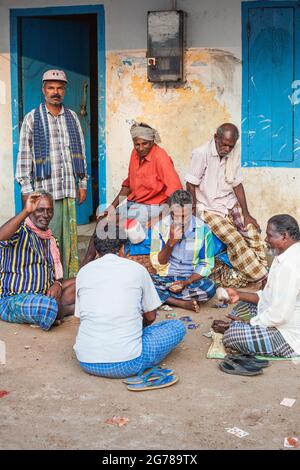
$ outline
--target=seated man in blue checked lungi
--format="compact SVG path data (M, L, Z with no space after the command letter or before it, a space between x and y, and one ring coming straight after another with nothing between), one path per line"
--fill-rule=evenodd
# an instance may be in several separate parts
M22 211L3 225L0 229L0 318L5 321L16 323L22 323L35 324L48 331L55 321L60 319L65 315L74 313L74 281L63 281L63 272L58 248L56 242L48 226L53 216L53 201L52 196L44 191L29 195Z
M177 190L169 197L170 214L159 222L154 228L152 234L150 260L158 275L151 276L162 302L179 307L200 312L200 302L205 302L215 294L215 283L208 278L214 266L214 247L212 234L209 228L203 221L192 214L192 196L189 192L182 190Z
M81 268L76 279L76 292L75 315L80 318L80 324L74 348L78 360L83 370L91 374L101 376L119 378L135 375L160 363L182 340L186 332L184 324L180 320L164 321L151 326L156 317L156 310L161 304L148 271L141 265L118 255L123 245L123 240L115 233L112 238L105 237L103 230L102 237L94 236L94 242L98 258ZM105 220L102 224L107 227Z
M274 216L268 221L265 240L271 253L275 255L264 290L254 293L241 292L234 289L226 289L233 304L240 301L233 310L230 316L233 320L225 332L223 340L224 345L241 352L270 356L293 357L300 354L300 233L297 221L289 215L283 214Z

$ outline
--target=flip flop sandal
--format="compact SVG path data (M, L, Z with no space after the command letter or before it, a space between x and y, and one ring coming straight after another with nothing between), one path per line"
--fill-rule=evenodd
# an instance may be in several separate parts
M125 378L122 382L129 385L132 384L137 384L142 383L146 380L147 381L151 381L159 379L162 375L171 375L175 372L171 369L166 369L159 367L154 367L150 369L149 369L147 373L145 373L131 377Z
M219 367L223 372L234 375L251 376L259 375L263 373L262 369L261 368L257 368L254 370L248 370L239 364L232 362L227 361L223 361L219 363Z
M270 366L270 362L267 360L263 360L257 359L254 355L243 353L235 355L228 355L228 359L229 358L232 360L236 359L234 358L239 358L242 360L247 361L248 364L251 364L259 368L265 368Z
M174 375L166 375L162 374L161 377L156 380L152 381L146 381L142 383L129 385L127 387L128 390L137 392L141 391L145 391L154 389L158 389L168 387L174 384L179 380L178 376Z

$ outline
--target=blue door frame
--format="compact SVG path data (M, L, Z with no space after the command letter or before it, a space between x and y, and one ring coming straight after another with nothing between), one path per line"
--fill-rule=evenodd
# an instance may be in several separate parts
M106 73L105 44L105 14L103 5L90 5L86 6L54 7L37 8L15 9L10 9L10 46L11 80L12 131L13 143L13 166L15 175L19 141L19 136L21 120L20 109L19 59L20 54L19 33L19 25L21 17L39 16L72 15L97 14L97 20L98 80L98 162L99 200L102 208L106 206L106 145L105 138L106 132L105 128L106 122L106 98L105 93L106 89L105 85ZM14 185L15 210L17 214L22 209L22 205L20 187L15 180Z
M300 21L300 0L288 1L275 1L264 0L260 1L247 1L242 3L242 90L242 166L247 167L261 167L265 166L270 167L285 167L289 168L300 167L300 147L298 143L294 151L294 160L289 162L273 161L252 161L249 159L248 150L249 122L248 118L249 94L249 71L248 56L249 52L248 47L248 25L249 11L250 9L261 8L265 9L269 8L292 7L298 7L296 13L295 13L297 21ZM294 115L294 123L300 122L300 104L294 106L293 113ZM300 73L300 59L299 54L295 54L294 61L294 70L296 74ZM294 45L300 44L300 33L299 29L295 28ZM291 88L291 94L295 91ZM294 80L298 79L297 75Z

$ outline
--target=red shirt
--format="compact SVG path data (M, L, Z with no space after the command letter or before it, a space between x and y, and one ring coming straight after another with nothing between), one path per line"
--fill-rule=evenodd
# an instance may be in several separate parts
M182 189L182 185L171 158L163 149L156 144L154 144L147 156L142 159L142 163L140 165L139 157L135 149L132 151L129 165L128 176L123 182L122 186L130 187L131 191L128 200L144 204L163 204L171 194L178 189Z

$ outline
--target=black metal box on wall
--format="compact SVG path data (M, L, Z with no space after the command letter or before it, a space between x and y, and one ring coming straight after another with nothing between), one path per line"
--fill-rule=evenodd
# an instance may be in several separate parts
M184 23L185 13L182 11L171 10L169 11L152 11L148 12L147 57L147 65L148 81L153 82L178 82L183 81L183 64L184 42Z

